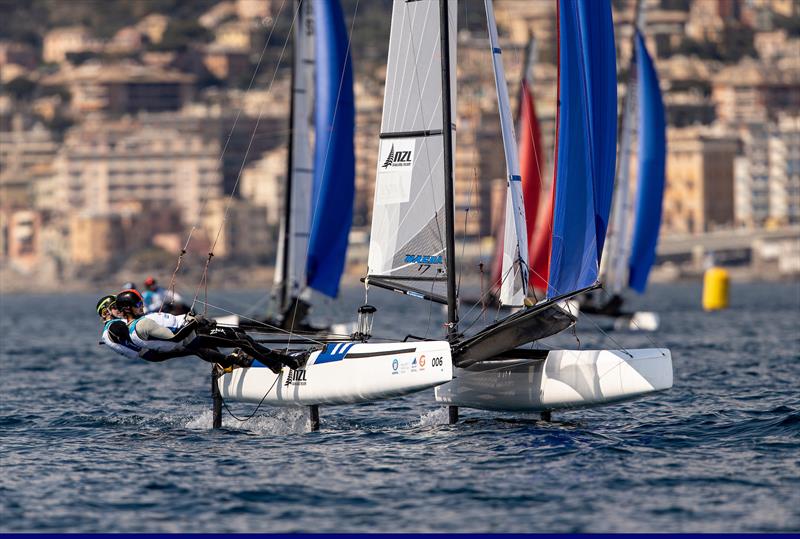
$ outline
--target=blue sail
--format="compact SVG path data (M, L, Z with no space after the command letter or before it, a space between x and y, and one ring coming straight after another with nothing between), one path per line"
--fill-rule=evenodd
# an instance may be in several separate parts
M312 221L307 262L307 282L308 286L330 297L336 297L344 267L349 234L352 222L354 194L355 160L353 141L355 115L351 61L349 51L349 41L342 10L338 0L314 0L316 69L315 84L315 143Z
M556 159L556 185L548 292L550 298L592 285L596 280L609 217L616 162L616 137L617 107L616 84L616 56L610 3L606 0L559 0L559 90L558 135Z
M637 197L632 247L629 263L629 286L640 293L644 292L651 267L654 261L662 213L662 204L665 181L665 164L666 146L664 106L657 76L653 63L646 49L642 36L637 31L636 38L636 50L639 98L638 159Z

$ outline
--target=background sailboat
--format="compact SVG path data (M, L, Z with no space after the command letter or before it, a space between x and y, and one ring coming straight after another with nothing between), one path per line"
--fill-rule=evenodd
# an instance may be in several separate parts
M633 36L633 56L630 63L628 89L625 100L620 147L620 160L617 173L613 215L602 274L611 294L607 300L598 302L595 296L581 305L582 312L612 316L615 320L615 328L656 330L660 321L655 312L624 312L622 292L628 287L640 293L645 291L650 270L654 261L661 219L665 177L666 144L664 107L656 71L647 50L640 30L644 25L644 13L637 4L636 26ZM638 165L635 208L631 201L630 166L634 141L637 141Z
M297 20L294 27L292 81L286 182L278 242L278 250L273 288L273 307L277 314L263 321L269 325L292 331L320 331L328 328L314 327L308 319L312 290L332 298L338 296L339 282L344 269L348 237L352 221L355 174L355 162L353 141L355 111L349 41L341 7L338 1L296 0ZM263 323L255 322L249 325L263 329ZM314 122L314 143L312 147L312 118Z

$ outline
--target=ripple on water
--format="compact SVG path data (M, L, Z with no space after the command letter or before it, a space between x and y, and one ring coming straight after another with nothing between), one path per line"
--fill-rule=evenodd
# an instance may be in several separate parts
M800 288L795 284L733 286L734 309L709 315L700 310L698 285L652 286L644 298L632 298L631 308L659 309L663 329L655 335L614 334L626 346L669 345L674 356L675 388L648 399L588 410L555 413L553 422L542 422L538 416L463 410L458 425L449 425L447 408L433 404L432 392L360 406L321 407L322 432L310 432L307 409L262 407L252 419L241 423L226 413L221 430L212 430L207 365L187 358L156 365L110 357L96 345L99 329L91 311L94 296L7 296L0 312L0 362L16 365L14 376L5 376L0 401L0 457L4 471L0 489L0 531L47 532L537 532L678 532L797 531L800 524L800 400L796 388L800 375L800 337L795 337ZM416 334L438 335L440 320L418 315L417 304L387 293L373 301L382 306L376 317L375 335L391 334L397 326ZM319 306L319 316L348 321L363 298L363 287L344 287L342 302ZM583 346L611 346L611 342L585 322L577 330ZM210 303L227 305L231 298L247 304L253 293L216 295ZM55 347L61 333L60 322L70 322L71 342ZM231 411L246 418L256 406L233 403ZM17 328L37 329L41 338L33 342ZM32 311L49 313L47 332ZM572 335L554 341L560 346L577 346ZM74 305L90 305L86 311L75 312Z

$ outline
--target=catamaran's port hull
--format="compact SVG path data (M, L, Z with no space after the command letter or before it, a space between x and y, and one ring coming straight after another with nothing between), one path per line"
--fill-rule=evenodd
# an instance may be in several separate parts
M511 359L495 361L484 361L464 369L456 368L453 381L437 387L435 391L436 401L445 404L471 408L501 411L535 412L596 406L632 399L671 388L673 384L671 353L666 349L635 349L631 350L551 350L544 359Z
M237 369L218 378L219 391L225 400L258 403L275 406L352 404L400 396L420 391L452 380L453 370L450 345L445 341L403 342L375 344L347 342L327 345L323 351L313 352L304 368L295 370L285 368L277 375L265 367Z

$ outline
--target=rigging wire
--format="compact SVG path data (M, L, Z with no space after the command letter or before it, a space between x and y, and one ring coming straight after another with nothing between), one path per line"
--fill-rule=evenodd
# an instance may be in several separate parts
M280 374L278 374L270 387L261 399L256 407L250 415L246 417L241 418L233 413L229 407L225 399L220 396L220 399L224 407L230 416L236 420L243 423L253 418L259 410L266 398L275 386L277 382L280 377Z
M254 136L257 131L263 115L263 102L259 109L258 115L237 175L234 185L226 202L224 213L215 237L208 254L200 282L196 290L192 305L192 309L197 301L201 286L205 285L206 291L206 301L207 299L208 277L208 270L212 259L214 255L214 250L226 223L232 201L239 183L250 152L252 148ZM300 7L300 3L294 12L289 32L284 43L275 69L267 89L267 94L270 93L275 80L286 50L288 42L295 24Z
M202 300L198 299L196 301L207 307L210 307L231 314L239 316L239 317L254 323L271 329L275 332L282 333L291 334L294 332L270 324L266 322L245 316L235 312L226 309L220 306L212 304ZM311 342L315 344L324 345L325 343L308 336L297 333L293 333L300 338Z
M353 17L348 35L348 41L345 56L345 61L341 71L333 115L331 123L334 124L337 116L347 65L350 62L352 71L352 62L350 55L352 40L353 30L357 16L360 0L356 0L356 4L354 8ZM333 131L332 128L328 134L322 174L323 178L328 166ZM299 301L295 301L292 314L292 321L289 332L288 330L289 338L286 349L290 347L297 310L299 307ZM316 215L316 212L319 205L319 197L317 197L314 203L314 207L312 212L312 216ZM306 259L310 249L310 241L306 243ZM287 155L287 160L291 157Z
M181 250L173 272L168 290L172 292L172 303L174 303L174 290L176 277L181 267L184 257L187 253L193 234L199 226L211 197L209 196L211 188L210 184L206 189L205 196L200 211L197 216L197 220L190 230L185 243ZM270 42L286 0L283 0L280 6L262 50L248 85L245 94L250 91L257 75L265 54ZM224 157L242 112L244 105L238 109L217 162L218 171L222 166ZM163 308L163 303L159 311L160 313Z

